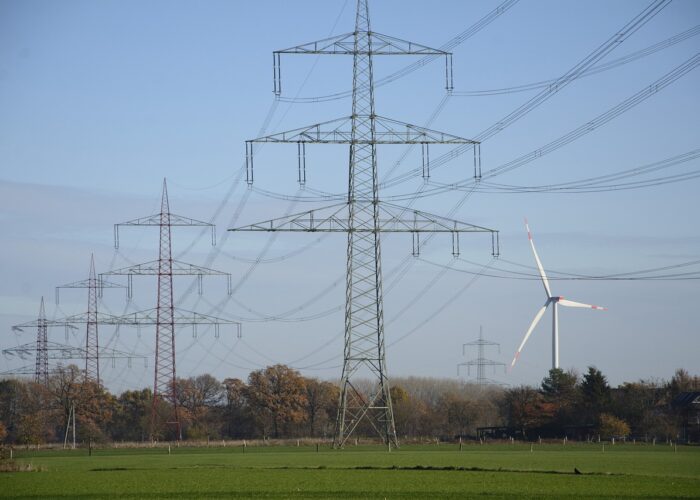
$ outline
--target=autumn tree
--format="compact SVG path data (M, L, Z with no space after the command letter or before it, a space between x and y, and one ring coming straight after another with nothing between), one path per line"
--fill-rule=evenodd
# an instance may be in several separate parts
M305 380L298 372L284 365L278 364L264 369L251 372L248 379L247 393L252 412L265 436L271 427L273 437L278 438L281 430L285 430L289 425L302 422L306 416L305 408L308 403L305 387Z
M208 374L178 380L176 392L179 404L187 413L192 426L187 431L188 437L198 438L209 437L218 433L217 419L220 407L224 401L225 388L216 378Z
M79 437L90 444L94 442L103 442L108 439L107 430L109 428L116 405L116 398L99 384L93 380L83 380L78 397L75 401L74 412L75 410L77 432Z
M600 414L598 430L600 435L605 439L618 438L616 437L624 438L630 434L630 427L625 421L612 415L607 413Z
M340 391L337 385L316 379L305 379L306 401L306 419L308 435L312 437L316 436L319 429L323 429L323 435L328 434L332 429L338 402Z
M437 405L437 409L441 417L441 424L440 433L451 436L463 435L467 434L476 427L476 419L478 415L478 407L474 402L454 393L446 393L439 401Z
M24 412L22 402L27 398L26 394L28 387L26 383L22 381L14 379L0 380L0 420L5 424L7 433L7 438L10 443L16 441L16 432L19 421Z
M505 390L502 406L503 415L510 426L519 430L523 436L527 436L529 431L540 427L551 418L554 412L553 405L545 401L541 393L531 387L525 386L521 386Z
M151 409L153 394L150 388L139 390L128 390L123 392L117 399L110 429L110 433L113 439L117 440L136 441L146 441L149 437L149 433Z
M402 386L395 384L390 389L391 396L397 434L401 436L415 436L420 434L425 427L429 411L427 406L424 402L413 396L406 390Z
M84 377L80 369L75 365L72 364L64 367L60 366L54 371L49 378L48 390L51 394L52 398L50 405L57 414L58 424L60 436L65 432L72 410L72 409L81 396L81 387Z
M224 419L223 428L224 433L230 437L239 438L250 436L254 433L254 421L248 398L248 388L244 381L236 378L226 378L223 382L225 389L225 399L223 419Z
M21 391L19 404L20 410L15 432L17 442L25 444L37 444L53 440L56 436L56 413L52 407L52 395L43 385L32 382L24 382L25 390Z
M700 377L690 375L686 369L677 369L670 381L666 384L665 388L667 393L667 397L669 402L679 394L685 392L700 391Z

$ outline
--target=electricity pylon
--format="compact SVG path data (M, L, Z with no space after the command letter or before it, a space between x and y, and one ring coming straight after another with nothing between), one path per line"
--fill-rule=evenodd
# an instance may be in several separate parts
M344 360L341 381L341 390L334 437L334 447L342 447L363 420L367 420L386 443L398 446L388 380L385 355L380 239L381 232L412 232L414 255L420 250L419 233L443 232L452 234L453 253L459 253L459 234L465 232L490 232L492 237L492 253L497 253L497 231L390 204L380 202L376 150L377 144L419 144L423 147L424 175L429 177L428 144L468 144L474 147L475 176L480 176L479 142L375 115L373 61L374 55L430 55L445 56L446 89L452 89L451 53L370 31L368 0L358 0L354 32L274 52L274 93L281 94L280 54L324 54L353 56L352 115L342 118L247 141L246 146L247 183L253 183L253 143L297 143L299 156L299 183L306 183L305 160L306 143L348 144L350 149L348 195L346 203L229 230L236 231L322 231L347 233L347 259ZM367 371L377 384L364 394L353 382L359 378L360 370Z
M36 358L35 377L35 383L47 386L48 382L48 323L45 312L44 299L42 296L41 300L39 316L37 320Z
M21 359L26 359L33 355L35 356L34 381L47 387L49 378L49 368L48 363L49 359L65 361L78 360L86 360L87 365L88 350L81 348L49 341L48 336L48 328L60 326L65 327L67 332L71 329L77 329L75 323L88 323L88 314L78 315L56 320L47 320L45 312L44 300L42 296L38 319L33 321L13 326L11 330L21 332L26 328L37 327L37 339L35 343L30 343L3 350L2 354L8 356L17 356ZM136 354L127 353L112 349L104 349L95 352L96 358L109 359L127 359L130 365L132 359L144 358ZM32 374L28 366L6 372L2 374L14 374L25 375ZM96 316L96 323L109 321L110 317Z
M489 384L499 384L496 381L488 379L485 374L485 370L488 366L493 367L494 373L495 373L496 366L503 366L505 372L505 363L495 361L485 358L485 346L497 346L500 354L500 344L484 339L482 328L480 327L479 339L474 341L463 344L463 355L466 355L466 347L477 347L478 353L478 357L467 362L458 364L458 376L459 374L459 369L462 365L467 367L467 374L470 375L471 367L476 366L477 372L477 384L481 386Z
M90 264L89 275L87 279L63 285L56 287L56 304L59 304L59 290L62 288L88 288L88 305L86 323L85 364L85 376L86 380L94 380L99 384L101 383L100 374L98 325L98 313L97 308L98 296L101 296L104 288L127 288L123 285L114 283L104 280L100 280L98 288L98 280L95 272L94 259L94 255L92 255Z
M158 279L157 308L113 318L114 324L129 324L137 326L148 324L156 324L155 372L151 419L151 437L155 438L156 431L162 422L175 427L177 440L182 438L176 390L176 368L175 329L176 325L191 324L196 331L196 325L201 324L215 325L215 337L218 337L220 324L236 324L240 336L240 323L180 309L174 306L173 285L173 276L198 276L199 292L202 292L201 280L204 275L218 275L227 277L229 294L231 293L230 274L178 261L172 259L171 230L173 226L197 227L198 226L211 227L212 245L216 244L215 225L170 213L166 182L164 178L160 213L114 225L115 248L119 248L119 226L158 226L160 232L158 260L136 265L100 274L100 279L106 275L126 275L128 279L128 296L132 297L132 275L156 275Z

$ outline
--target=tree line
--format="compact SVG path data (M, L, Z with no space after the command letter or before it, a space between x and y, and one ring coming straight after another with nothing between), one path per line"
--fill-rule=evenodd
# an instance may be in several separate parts
M670 380L626 382L613 389L599 369L591 366L582 377L574 371L550 370L538 387L522 386L507 388L493 385L481 386L452 379L416 377L393 378L390 391L399 439L507 438L552 438L587 439L596 438L677 439L681 431L682 415L670 404L677 395L689 391L700 391L700 377L690 375L684 370L677 370ZM236 378L217 379L208 374L178 379L175 390L183 438L193 440L292 438L330 438L333 433L339 395L338 384L304 376L294 369L279 364L251 372L246 381ZM82 442L101 443L173 438L167 426L151 430L152 390L126 390L117 396L92 380L86 380L78 367L71 365L54 370L46 386L20 379L0 379L0 442L7 444L37 444L63 441L73 415L76 421L77 439ZM371 428L359 425L357 435L375 437Z

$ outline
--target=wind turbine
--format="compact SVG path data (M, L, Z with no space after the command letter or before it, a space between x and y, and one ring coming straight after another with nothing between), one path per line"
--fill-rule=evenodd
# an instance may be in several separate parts
M542 264L536 251L528 223L525 218L525 226L527 231L530 244L547 297L547 299L545 303L535 316L526 333L511 363L511 369L513 368L525 344L536 326L546 311L549 306L552 306L552 368L559 368L559 342L558 319L558 305L569 307L586 308L600 310L607 310L603 307L568 300L561 296L553 296L545 273Z

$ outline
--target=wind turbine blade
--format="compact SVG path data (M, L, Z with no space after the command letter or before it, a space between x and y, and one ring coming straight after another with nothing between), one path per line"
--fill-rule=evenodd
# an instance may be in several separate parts
M569 307L586 308L601 310L607 310L607 308L601 306L593 305L582 303L560 298L558 304Z
M541 262L535 248L530 229L526 218L525 220L525 224L528 235L528 237L531 247L538 269L539 273L547 295L548 299L553 297L552 296L548 281Z
M511 364L511 368L513 368L525 344L529 338L532 332L544 314L551 301L547 300L543 307L538 311L528 329L513 359Z

